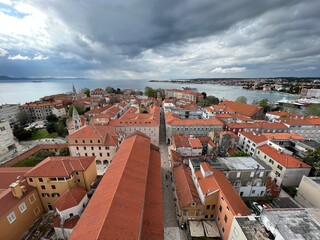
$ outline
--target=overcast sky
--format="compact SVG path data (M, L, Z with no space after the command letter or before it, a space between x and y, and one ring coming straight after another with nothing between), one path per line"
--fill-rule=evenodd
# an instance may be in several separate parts
M164 79L206 77L261 77L284 76L320 76L320 0L314 0L149 0L120 0L116 1L104 0L32 0L26 1L0 0L0 75L38 77L83 77L117 79Z

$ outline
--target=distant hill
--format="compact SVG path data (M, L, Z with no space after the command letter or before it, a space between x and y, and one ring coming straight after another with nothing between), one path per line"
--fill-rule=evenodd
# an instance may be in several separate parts
M4 76L0 76L0 81L3 80L42 80L57 79L74 79L72 78L58 78L50 77L45 78L37 77L39 78L32 77L34 78L24 77L14 77ZM76 79L88 79L86 78L73 78Z

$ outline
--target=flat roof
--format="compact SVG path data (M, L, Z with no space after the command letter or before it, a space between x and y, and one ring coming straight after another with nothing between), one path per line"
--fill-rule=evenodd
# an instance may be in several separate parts
M306 177L308 178L316 183L320 185L320 177Z
M243 232L246 237L247 240L265 240L269 239L269 236L264 227L260 222L260 217L249 216L241 217L243 216L239 217L235 217L235 219L238 223Z
M297 142L308 146L315 149L320 146L320 143L318 141L314 140L310 139L312 140L309 140L299 141Z
M271 170L271 167L266 164L260 160L252 158L253 157L218 157L217 160L223 163L231 170L248 170L257 169L257 166L259 166L259 169L262 170Z
M301 240L305 239L312 240L320 239L320 209L312 208L307 209L268 209L263 211L261 215L261 220L265 227L274 234L275 238L281 238L291 240Z

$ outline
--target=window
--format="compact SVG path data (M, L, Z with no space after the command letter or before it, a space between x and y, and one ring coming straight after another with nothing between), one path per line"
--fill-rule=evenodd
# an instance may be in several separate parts
M23 203L19 205L19 209L22 214L27 208L25 203L23 201Z
M84 147L84 150L86 150L86 147Z
M100 157L102 157L102 153L99 153Z
M94 147L91 147L91 150L94 150Z
M98 140L98 143L100 143L100 140Z
M250 173L250 176L251 178L254 177L254 171Z
M237 173L237 178L240 178L241 174L241 172L239 170Z
M91 141L90 139L90 143L93 143L92 139Z
M224 220L226 224L228 219L227 216L227 215L225 215Z
M206 220L208 217L208 215L205 215Z
M79 172L76 171L76 173L75 171L76 175L79 175Z
M280 170L284 169L283 168L282 166L278 164L277 168Z
M76 147L76 150L79 150L79 147Z
M34 210L33 210L35 215L38 215L40 211L40 209L38 205Z
M56 186L55 185L51 185L52 190L53 189L56 189Z
M54 197L59 197L61 195L58 193L52 193L51 196Z
M221 213L222 209L222 206L220 205L219 210Z
M206 205L206 209L210 209L210 205Z
M214 215L210 215L210 218L214 218Z
M85 143L85 140L82 140L82 143Z
M76 181L80 183L80 179L76 179L78 180Z
M260 151L258 151L258 154L260 154Z
M224 227L222 227L222 231L224 234L225 229L224 231Z
M8 220L10 224L17 219L16 218L16 217L14 212L11 212L7 217Z
M95 153L92 153L92 156L95 156Z
M31 203L32 205L35 201L36 200L34 194L32 194L29 198L30 205Z
M78 143L78 140L75 140L75 143Z
M215 209L215 205L211 205L211 210Z
M29 182L33 182L33 179L32 178L28 178Z
M41 185L41 189L45 189L47 188L43 185Z
M87 152L86 154L85 152L85 156L88 156Z
M107 153L108 158L110 155L110 153Z
M199 210L196 211L196 216L201 216L201 211Z
M101 150L101 147L99 147L99 150Z
M183 211L183 216L188 216L188 211L186 210Z
M43 182L43 178L39 178L39 180L38 178L39 182Z
M42 195L41 193L42 197L49 197L51 196L47 193L42 193Z
M252 194L255 194L255 190L252 190Z

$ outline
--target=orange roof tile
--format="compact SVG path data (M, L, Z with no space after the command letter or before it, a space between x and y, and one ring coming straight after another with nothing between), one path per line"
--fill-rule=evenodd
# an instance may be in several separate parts
M277 140L291 140L289 139L298 140L303 140L306 138L304 137L303 136L296 133L262 133L263 137L264 136L270 140L272 139Z
M200 140L197 138L191 138L190 137L189 142L192 148L202 148L203 147Z
M287 130L288 128L285 124L277 122L260 122L258 123L262 130L263 129L280 129Z
M118 143L118 139L117 141L118 135L116 131L115 131L114 127L110 126L98 125L94 125L90 124L92 125L86 125L82 127L76 131L70 134L67 138L68 140L73 139L101 139L101 143L100 144L96 143L94 145L112 146L116 146ZM84 143L78 142L80 143L75 143L75 145L91 145L88 143Z
M277 121L288 125L290 126L297 125L313 125L315 124L311 122L310 119L304 118L279 118L281 119L277 119Z
M86 170L95 159L96 158L92 156L88 157L81 157L67 156L65 157L49 157L44 160L30 170L26 173L25 172L24 177L67 177L71 175L74 171L82 171Z
M222 127L224 125L221 121L214 117L207 119L181 119L177 117L171 112L168 112L165 114L166 124L173 125L186 125L184 126L193 125L206 125L204 126L213 125L217 125Z
M22 180L20 184L20 186L24 186L26 190L21 199L19 199L13 196L11 189L12 188L9 188L1 193L0 194L0 218L4 215L8 213L13 207L22 201L22 199L26 198L29 194L35 190L37 189L30 186L26 183L26 180ZM34 193L37 194L37 192Z
M206 179L212 179L214 180L209 180L206 184L202 183L203 185L204 190L207 191L212 192L218 189L220 189L220 191L223 195L224 198L227 202L230 209L233 213L234 215L238 215L240 214L243 216L251 215L250 214L247 207L244 203L239 195L231 184L229 180L227 178L221 171L214 169L207 164L209 163L203 162L205 163L201 163L201 166L210 170L213 172L213 175L205 178L202 178L201 180ZM211 185L210 183L213 183L214 181L215 183Z
M65 192L58 198L54 204L55 206L60 212L73 207L77 206L83 199L86 196L87 192L84 188L79 187L75 187L77 188L70 189Z
M17 181L19 176L20 181L21 180L22 180L23 175L27 172L33 168L31 167L10 167L4 168L0 168L0 190L8 189L11 183L13 183Z
M23 107L44 107L51 106L60 105L63 103L56 101L52 102L33 102L27 103L20 105Z
M160 162L159 149L150 143L150 139L140 134L136 134L125 139L118 151L106 173L103 177L99 185L71 235L70 240L77 239L146 239L147 234L157 239L163 239L163 215L158 216L162 211L162 205L157 202L162 200L162 189L159 180L148 174L154 171L160 171L158 163L153 163L156 161ZM156 201L152 209L144 209L147 204L150 208L147 197L150 197L150 201ZM142 226L149 221L155 224L151 226ZM144 211L154 211L154 216L150 212L144 213ZM148 170L154 166L157 170ZM149 217L152 216L152 219L144 219L144 217ZM159 178L159 172L155 175Z
M214 106L220 108L218 107L224 106L228 107L232 109L237 113L247 116L251 117L257 113L262 108L255 105L247 104L239 102L231 101L224 101L218 105Z
M311 168L311 167L303 162L292 156L284 154L279 152L275 149L267 145L262 145L264 146L260 146L258 149L283 166L287 168Z
M191 147L189 142L188 140L188 136L185 134L173 134L172 137L172 142L174 146L178 148L183 147Z
M201 204L201 202L191 176L191 169L185 165L183 164L173 169L174 182L176 189L177 196L179 204L180 207L183 208L192 204L192 203Z

